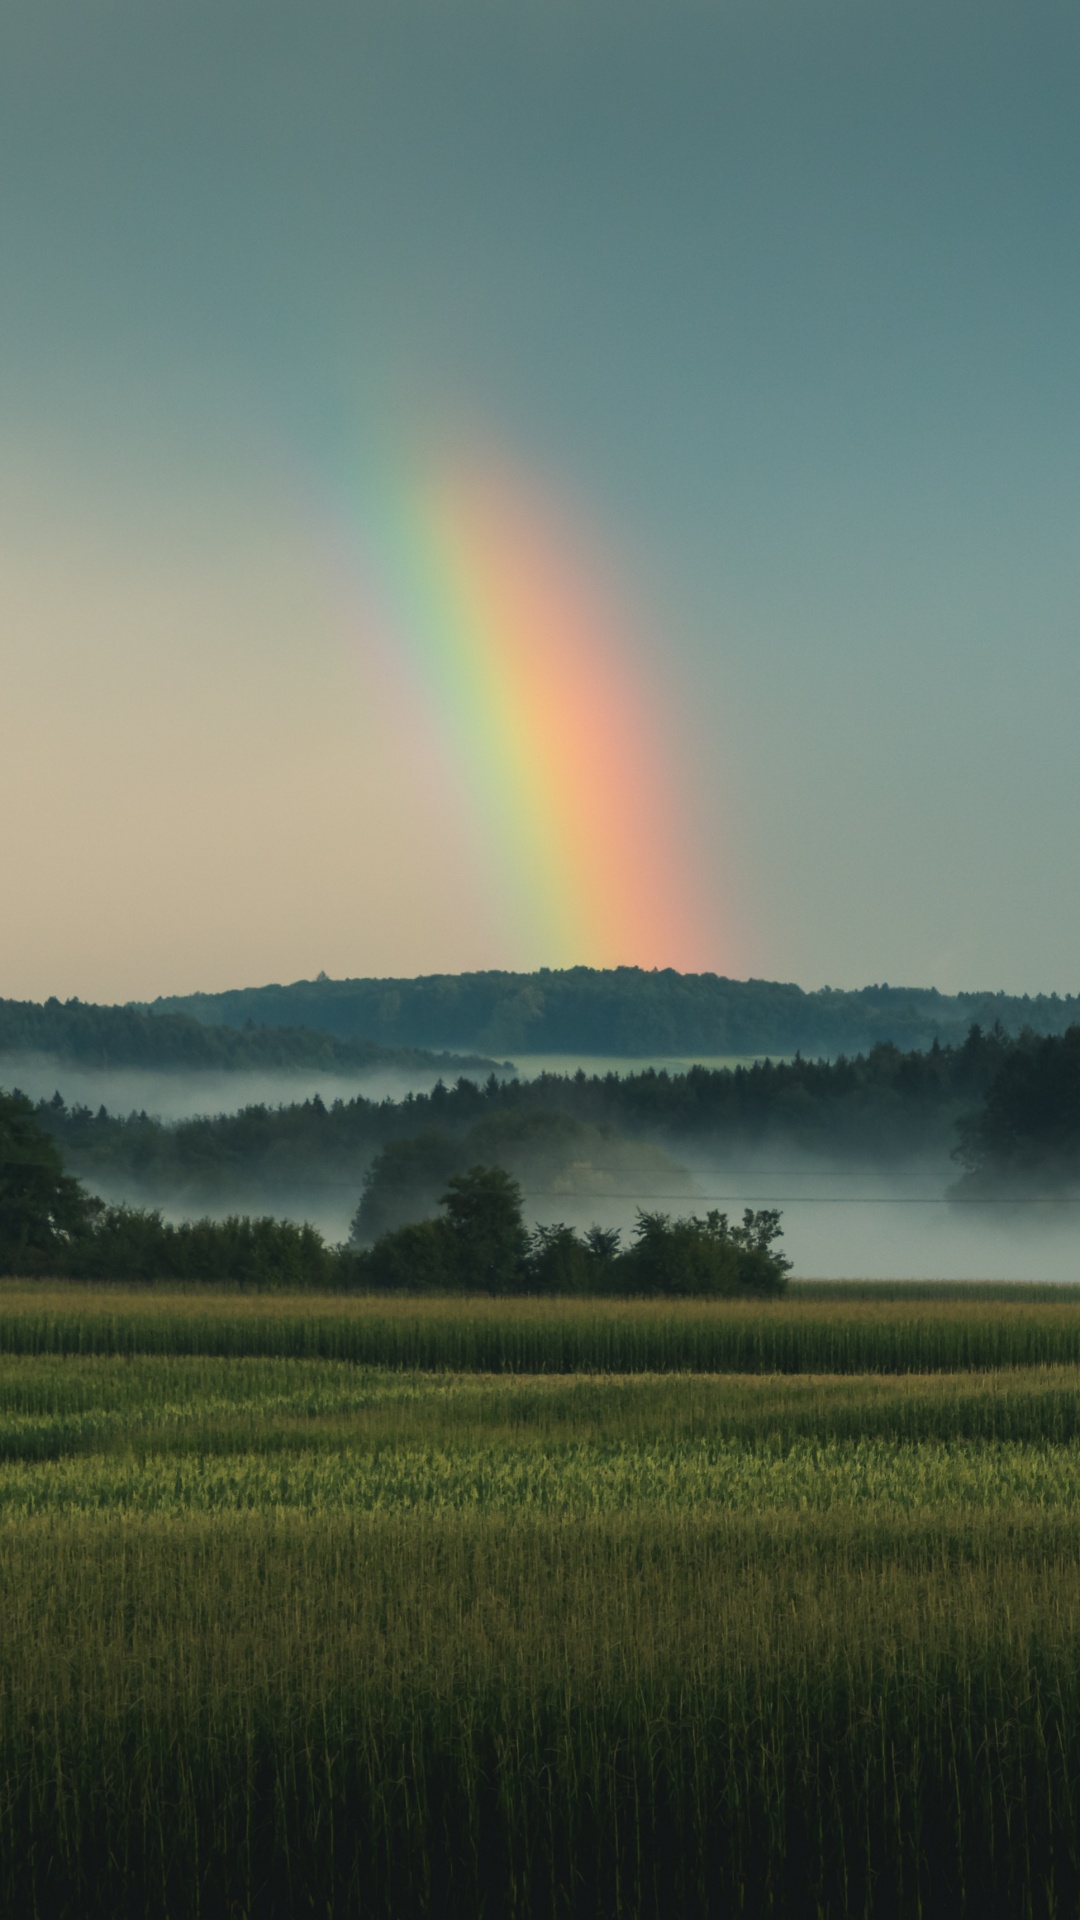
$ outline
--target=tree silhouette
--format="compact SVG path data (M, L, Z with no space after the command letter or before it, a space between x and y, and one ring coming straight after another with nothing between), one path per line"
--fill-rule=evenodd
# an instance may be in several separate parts
M0 1267L9 1272L47 1272L51 1260L58 1259L75 1238L88 1232L103 1204L89 1196L77 1180L65 1174L59 1150L51 1136L40 1126L31 1102L19 1093L0 1093Z
M502 1293L519 1291L529 1246L522 1211L523 1196L519 1184L501 1168L476 1166L451 1178L440 1201L445 1213L459 1284L469 1289Z

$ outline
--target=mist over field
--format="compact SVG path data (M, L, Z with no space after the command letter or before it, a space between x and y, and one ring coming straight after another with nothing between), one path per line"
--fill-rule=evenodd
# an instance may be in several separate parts
M783 1214L784 1249L794 1262L795 1277L839 1279L997 1280L1043 1282L1080 1280L1080 1208L1064 1199L1043 1203L969 1204L946 1200L944 1191L956 1181L959 1169L951 1161L931 1160L888 1172L837 1160L827 1163L790 1154L747 1172L747 1156L740 1156L738 1169L722 1161L700 1162L691 1155L698 1186L734 1214L743 1206L777 1206Z
M287 1106L319 1096L328 1106L337 1099L401 1100L411 1093L428 1092L440 1077L437 1069L390 1067L336 1075L319 1069L188 1071L181 1069L120 1067L90 1068L36 1054L0 1058L0 1087L17 1087L32 1100L51 1099L58 1090L68 1106L83 1105L95 1110L102 1105L112 1114L143 1113L167 1122L237 1111L252 1105Z
M328 1107L338 1100L401 1101L411 1093L428 1093L440 1076L432 1069L379 1068L367 1073L333 1075L316 1069L275 1071L89 1068L37 1054L0 1058L0 1087L19 1089L35 1102L59 1095L68 1107L84 1106L95 1112L102 1106L112 1115L143 1114L165 1125L263 1107L273 1110L319 1099ZM316 1180L294 1176L285 1163L271 1182L239 1170L231 1180L220 1176L179 1189L174 1184L123 1174L90 1177L86 1184L106 1202L156 1208L171 1222L204 1216L219 1219L237 1213L259 1213L314 1224L331 1243L345 1239L359 1199L363 1168L348 1180L331 1170Z
M1080 1206L1065 1200L975 1205L948 1201L944 1192L958 1177L954 1163L937 1159L889 1173L839 1159L827 1162L792 1151L763 1157L757 1163L745 1151L730 1159L668 1144L686 1170L689 1180L661 1188L645 1182L618 1195L527 1197L526 1212L531 1221L562 1220L581 1229L594 1222L630 1233L638 1208L684 1214L716 1207L737 1219L744 1208L778 1207L782 1215L784 1252L793 1260L795 1279L1080 1281Z
M977 1206L947 1202L942 1191L956 1170L906 1171L903 1177L890 1178L840 1164L829 1170L805 1168L797 1178L790 1171L781 1179L734 1171L717 1162L688 1182L658 1189L651 1181L617 1194L526 1193L525 1213L528 1224L562 1222L583 1229L594 1223L631 1234L638 1208L679 1214L702 1213L714 1204L737 1220L744 1207L778 1206L782 1214L783 1249L794 1262L794 1279L949 1280L1080 1282L1080 1207L1064 1201ZM281 1193L273 1208L287 1218L312 1221L331 1242L345 1238L359 1197L359 1188L330 1187ZM211 1208L220 1215L236 1208Z
M567 1146L568 1159L523 1144L512 1168L524 1188L527 1221L616 1227L629 1237L639 1208L681 1214L719 1208L737 1219L745 1206L779 1208L796 1278L1080 1281L1080 1207L1069 1201L967 1204L945 1199L960 1170L946 1152L877 1167L841 1154L823 1156L780 1144L722 1151L648 1132L598 1152L594 1143ZM68 1106L105 1107L113 1114L144 1113L168 1124L260 1106L275 1110L318 1098L329 1108L335 1100L400 1101L410 1093L428 1093L435 1082L431 1073L388 1070L338 1077L316 1072L195 1072L81 1068L37 1056L0 1063L3 1085L18 1085L32 1098L50 1100L58 1090ZM128 1171L88 1176L88 1184L107 1201L158 1207L170 1220L253 1211L313 1224L334 1244L347 1238L371 1155L367 1152L346 1168L337 1160L316 1173L283 1155L276 1166L215 1166L203 1181L192 1175L183 1186ZM523 1058L521 1079L572 1066L605 1072L613 1063L604 1058ZM433 1211L430 1197L419 1211Z

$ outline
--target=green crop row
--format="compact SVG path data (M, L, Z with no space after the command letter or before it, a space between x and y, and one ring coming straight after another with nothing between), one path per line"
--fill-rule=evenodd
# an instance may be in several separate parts
M203 1356L49 1356L0 1356L0 1460L49 1459L84 1452L244 1452L299 1446L312 1451L370 1450L392 1446L542 1448L573 1443L596 1446L728 1442L784 1447L800 1440L1080 1442L1080 1369L1064 1367L918 1375L481 1375L377 1370L344 1362Z
M173 1515L297 1510L314 1516L343 1512L606 1513L642 1509L762 1512L773 1509L824 1510L837 1506L927 1514L953 1510L1080 1507L1080 1443L1057 1447L1013 1442L903 1442L801 1440L779 1450L727 1442L660 1443L647 1446L568 1444L545 1448L504 1445L437 1447L394 1446L355 1452L280 1449L255 1453L155 1453L0 1463L0 1516L96 1512Z
M797 1297L771 1303L456 1299L402 1299L157 1292L15 1284L0 1287L0 1353L192 1354L340 1359L363 1365L412 1370L546 1373L673 1371L775 1373L898 1373L1080 1364L1080 1293L1064 1290L1058 1299L1025 1301L1014 1296L943 1299Z

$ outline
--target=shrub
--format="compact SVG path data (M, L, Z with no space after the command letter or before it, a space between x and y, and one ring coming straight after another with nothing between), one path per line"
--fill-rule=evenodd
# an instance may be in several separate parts
M337 1259L313 1226L268 1218L231 1217L221 1222L206 1219L174 1225L163 1220L158 1212L119 1206L102 1209L89 1231L72 1240L53 1269L82 1280L131 1280L226 1281L245 1285L324 1289L337 1283Z
M619 1257L619 1291L636 1294L734 1295L739 1292L740 1265L739 1252L728 1234L726 1218L713 1212L703 1221L695 1217L673 1221L662 1213L639 1211L634 1243Z
M346 1280L359 1288L377 1291L452 1291L456 1285L455 1248L445 1220L427 1220L403 1226L380 1237L372 1247L358 1252L347 1251L342 1258L347 1264Z
M537 1226L531 1238L527 1267L531 1290L546 1294L599 1294L612 1292L617 1264L619 1233L593 1226L581 1237L572 1227L559 1223Z

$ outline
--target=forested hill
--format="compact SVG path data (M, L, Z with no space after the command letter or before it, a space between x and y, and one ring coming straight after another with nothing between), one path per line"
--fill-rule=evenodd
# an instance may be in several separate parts
M455 1075L465 1071L489 1071L496 1063L482 1054L436 1053L356 1037L342 1038L329 1031L274 1023L266 1026L207 1025L186 1012L153 1013L134 1007L93 1005L74 1000L63 1003L53 997L43 1004L0 999L0 1057L15 1058L42 1054L71 1065L100 1068L135 1067L190 1070L303 1069L350 1073L385 1067L418 1068Z
M865 1051L884 1041L909 1049L961 1042L972 1023L1018 1032L1059 1033L1080 1019L1080 996L1011 996L982 991L946 996L931 988L872 986L853 991L824 988L810 993L793 984L624 968L603 971L584 968L523 974L490 972L403 979L326 979L157 1000L150 1010L155 1016L185 1014L203 1022L241 1029L248 1021L271 1027L299 1026L351 1040L362 1038L385 1045L475 1049L500 1054L523 1052L635 1056L811 1055L828 1057Z

